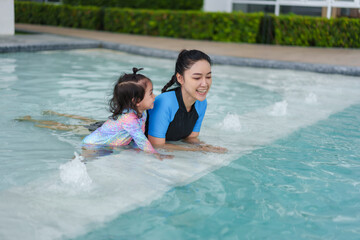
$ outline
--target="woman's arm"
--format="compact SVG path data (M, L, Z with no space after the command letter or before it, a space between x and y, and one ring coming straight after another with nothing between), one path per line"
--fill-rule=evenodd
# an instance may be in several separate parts
M192 132L188 137L184 139L184 143L185 142L192 144L200 144L204 142L202 142L198 139L199 133L200 132Z
M199 151L208 152L223 153L227 152L227 149L225 148L213 146L207 144L203 144L197 137L199 134L198 132L192 132L185 140L185 142L190 143L186 145L178 145L174 144L166 143L165 138L159 138L149 135L148 138L152 145L156 148L161 148L169 150L184 151Z
M183 145L178 145L166 143L165 138L160 138L154 137L150 135L148 135L148 138L152 145L156 148L160 148L168 150L186 151L198 151L198 149L193 147L194 148L187 147L181 146Z

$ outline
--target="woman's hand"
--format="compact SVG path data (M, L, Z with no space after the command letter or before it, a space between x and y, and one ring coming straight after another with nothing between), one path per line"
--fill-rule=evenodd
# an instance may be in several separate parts
M202 151L208 152L219 153L226 153L228 150L227 149L222 147L214 146L207 144L200 144L199 147L201 150Z
M206 144L198 139L199 133L197 132L192 132L188 137L183 140L185 142L193 145L197 145L200 149L200 151L210 152L219 153L226 153L227 151L227 149L222 147L214 146L207 144Z
M172 159L175 157L173 155L169 155L165 154L156 153L154 154L156 158L157 158L161 161L164 159Z

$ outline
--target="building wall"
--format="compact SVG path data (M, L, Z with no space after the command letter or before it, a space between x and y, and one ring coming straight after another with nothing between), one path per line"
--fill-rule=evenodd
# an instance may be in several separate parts
M211 12L232 12L232 1L230 0L204 0L204 8L203 6L204 11Z
M0 35L14 35L15 28L14 25L14 0L0 0Z

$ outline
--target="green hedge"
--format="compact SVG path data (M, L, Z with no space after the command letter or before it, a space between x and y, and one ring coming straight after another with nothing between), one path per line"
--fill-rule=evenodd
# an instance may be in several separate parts
M330 47L360 48L360 19L350 19L346 18L330 19L292 15L286 16L263 15L262 13L249 14L237 13L208 13L200 11L150 10L74 6L33 3L15 1L15 21L19 23L28 23L103 30L115 32L182 38L234 42L257 43L263 43L284 45Z
M162 9L185 10L200 10L203 5L203 0L63 0L63 4L74 5L92 6L105 7L130 8L141 9Z
M89 7L61 5L45 4L40 3L20 2L15 2L15 22L23 23L27 23L60 26L78 28L92 29L101 30L103 27L103 12L100 8L94 7Z
M148 10L120 9L114 8L105 8L104 22L105 30L107 31L127 33L147 35L163 36L170 37L222 41L255 43L259 28L259 23L263 14L248 14L236 13L232 14L226 13L206 13L198 11L180 11Z
M341 18L331 19L316 17L311 17L290 15L288 16L279 16L274 19L275 37L275 43L281 45L307 46L328 47L360 48L360 19Z

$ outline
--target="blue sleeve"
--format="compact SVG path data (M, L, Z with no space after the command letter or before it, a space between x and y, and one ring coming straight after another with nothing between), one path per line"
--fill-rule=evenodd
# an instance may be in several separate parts
M205 99L204 101L200 102L201 101L196 101L195 104L195 108L199 116L199 117L193 129L193 132L200 132L201 125L204 118L207 106L207 100Z
M159 138L166 138L166 133L170 123L172 122L177 111L179 107L175 93L175 91L171 91L163 93L156 97L153 109L149 110L148 135Z

